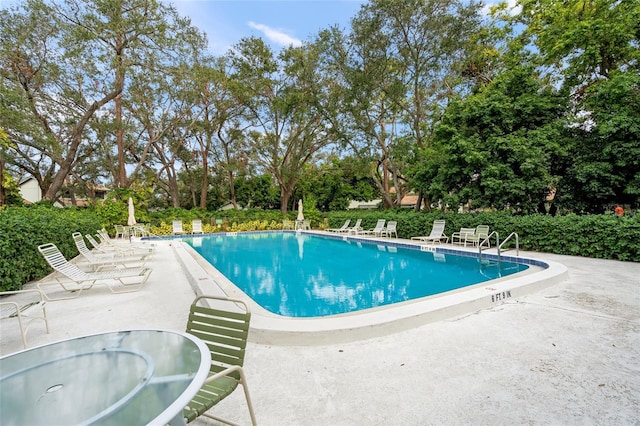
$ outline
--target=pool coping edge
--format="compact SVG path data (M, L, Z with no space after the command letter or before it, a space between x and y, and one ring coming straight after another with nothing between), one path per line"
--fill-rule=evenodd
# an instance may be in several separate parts
M519 297L538 291L565 280L568 276L568 269L560 263L521 257L501 256L506 261L529 264L544 267L540 271L523 274L515 274L513 279L501 278L476 285L464 290L456 290L443 294L352 313L320 318L295 318L276 315L262 308L211 265L190 246L179 239L174 239L172 245L182 267L196 294L216 295L242 299L249 303L252 311L251 329L248 340L256 343L287 346L304 346L343 343L388 335L429 323L461 316L515 301ZM394 242L387 240L363 240L369 243L382 243L392 246L419 249L419 242ZM456 250L449 247L436 247L434 251L469 256L478 255L462 250ZM327 233L313 233L325 237ZM492 258L496 255L487 254L487 258ZM191 238L191 234L182 237Z

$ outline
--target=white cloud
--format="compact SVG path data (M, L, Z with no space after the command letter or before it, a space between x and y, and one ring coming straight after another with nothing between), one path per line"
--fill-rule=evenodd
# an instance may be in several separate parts
M518 0L506 0L507 6L506 10L510 16L514 16L519 14L522 9L520 5L517 5ZM504 3L504 1L500 2L489 2L484 5L482 9L482 14L486 16L490 16L490 9L496 6L501 3Z
M287 34L283 31L278 29L275 29L263 24L259 24L251 21L248 22L249 27L259 31L265 35L267 39L274 43L278 44L282 46L287 46L292 45L296 47L302 45L302 41L291 36Z

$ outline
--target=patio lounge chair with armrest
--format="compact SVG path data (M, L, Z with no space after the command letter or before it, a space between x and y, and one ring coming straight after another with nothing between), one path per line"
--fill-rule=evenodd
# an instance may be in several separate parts
M378 237L382 236L382 232L384 231L385 227L386 220L384 219L379 219L375 227L371 229L358 232L358 235L372 235L376 237Z
M19 327L24 348L27 348L26 334L34 321L44 321L47 335L49 332L49 327L46 309L46 302L44 294L40 290L34 289L29 289L25 290L5 291L0 292L0 319L12 319L16 318Z
M184 234L182 223L182 221L180 220L173 220L172 225L172 234L175 235Z
M363 229L361 226L362 219L358 218L355 223L354 226L348 227L346 232L349 234L354 233L352 234L356 234L359 232L363 230Z
M135 256L152 255L154 251L151 245L140 246L136 245L112 245L108 243L99 243L94 237L86 233L85 237L89 242L93 248L93 249L102 254L114 254L118 256ZM98 234L98 238L102 240L102 239Z
M285 230L293 230L294 228L294 222L288 219L283 219L282 224L282 229Z
M137 254L143 254L147 252L153 252L155 249L155 244L144 241L134 242L129 241L125 243L110 238L106 230L102 229L97 231L97 235L101 242L100 244L118 251L130 252L133 251Z
M120 238L122 239L127 238L129 237L129 233L128 228L122 225L114 225L115 230L116 232L115 237L116 239Z
M350 219L347 219L344 223L340 228L328 228L327 231L340 233L344 232L348 232L349 225L351 221Z
M137 225L130 226L129 229L129 235L135 237L145 237L150 235L150 232L147 224L135 224Z
M242 385L252 424L257 424L243 368L246 347L251 314L249 308L243 301L221 297L204 295L196 298L191 306L186 331L205 342L211 351L211 364L209 376L200 390L182 412L187 423L202 415L227 424L235 424L206 412L229 395L237 388L238 384Z
M397 233L397 221L389 221L386 227L382 230L381 235L382 236L388 237L390 238L392 234L397 238L398 238Z
M461 231L455 232L453 233L451 238L452 240L452 244L463 244L466 248L467 239L470 235L472 238L475 233L475 228L464 228L464 227L459 230Z
M446 220L435 220L433 223L431 233L427 236L418 236L412 237L412 240L417 240L427 242L431 242L433 245L436 242L441 243L443 239L447 244L450 238L444 233Z
M151 272L151 268L132 268L119 270L92 272L85 272L80 269L74 264L68 261L54 243L48 243L38 246L38 249L47 262L57 273L53 275L54 283L45 279L37 283L38 289L40 289L48 300L59 300L76 298L85 290L92 288L94 284L100 283L108 286L109 290L113 293L121 293L137 291L145 284L148 279ZM75 293L70 297L53 298L49 297L42 287L51 284L58 284L64 291ZM116 289L113 283L118 283L124 289Z
M200 219L193 219L192 222L192 234L203 234L202 223Z
M484 241L488 237L489 233L489 225L478 225L475 230L473 235L466 235L465 242L465 247L467 242L471 243L474 247L481 243L484 243L483 246L490 247L490 240Z
M79 252L89 263L94 270L98 270L108 268L118 268L143 267L151 253L143 254L144 255L119 256L114 253L105 253L95 254L88 248L80 232L72 232L72 237Z

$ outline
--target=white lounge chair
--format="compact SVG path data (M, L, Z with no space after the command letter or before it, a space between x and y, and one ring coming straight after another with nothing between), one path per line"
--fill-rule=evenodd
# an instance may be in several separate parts
M381 235L390 238L392 234L397 238L398 238L397 233L397 221L389 221L386 227L382 230Z
M97 231L97 235L100 240L101 244L105 246L104 248L110 248L117 251L126 252L130 252L132 251L137 254L143 254L146 252L152 252L156 249L154 244L143 241L134 242L130 241L126 243L116 241L110 238L106 230L102 229Z
M192 220L192 234L203 234L202 223L200 219L196 219Z
M108 243L99 243L94 237L86 233L85 237L92 247L98 252L104 254L114 254L124 256L130 255L131 256L137 255L141 256L147 254L149 255L154 253L154 247L150 245L148 246L128 245L112 245ZM98 236L98 238L102 240L102 238Z
M420 236L412 237L412 240L418 240L426 242L431 242L433 245L436 242L440 243L444 239L446 244L449 240L449 237L444 233L445 227L445 220L434 220L431 232L428 236Z
M475 228L466 228L462 227L458 232L453 232L451 239L453 244L460 244L466 246L468 241L471 241L475 232Z
M328 228L327 231L340 233L344 232L348 232L349 225L351 221L350 219L347 219L342 226L343 227L337 228Z
M113 293L121 293L137 291L145 284L151 272L151 268L132 268L120 270L103 271L95 272L85 272L80 269L74 264L69 262L59 250L55 244L50 243L38 246L38 249L48 263L57 273L53 275L54 282L51 282L46 279L37 283L38 288L40 289L48 300L59 300L76 298L85 290L92 288L94 284L100 283L108 286L109 290ZM66 292L72 292L73 296L54 298L49 297L42 287L51 284L57 284ZM117 285L121 289L116 289Z
M115 237L116 239L121 238L121 239L128 238L129 236L129 228L122 225L114 225L115 230L116 232Z
M283 219L282 224L282 229L285 230L293 230L294 228L294 222L288 219Z
M4 319L11 320L16 319L20 330L24 348L27 348L27 333L32 324L36 321L44 321L47 335L49 332L49 327L46 309L46 302L45 297L42 291L35 289L24 290L6 291L0 292L0 319Z
M72 237L80 254L87 260L94 270L99 270L107 268L118 268L143 267L150 256L151 252L145 254L139 255L124 256L124 254L106 253L94 254L86 245L84 239L79 231L72 233Z
M367 230L360 231L358 234L361 235L371 235L377 237L381 237L383 232L385 228L386 219L381 219L379 220L378 220L376 225L374 228Z
M173 220L172 225L173 231L172 229L172 234L175 235L184 234L182 223L182 221L180 220Z
M352 234L357 234L363 230L363 229L361 226L362 219L357 219L355 225L346 229L348 234L354 233Z

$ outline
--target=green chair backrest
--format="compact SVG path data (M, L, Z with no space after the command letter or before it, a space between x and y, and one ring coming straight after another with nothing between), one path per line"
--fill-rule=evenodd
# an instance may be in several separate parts
M191 306L186 331L204 341L210 349L212 361L210 372L216 373L230 366L243 366L248 335L251 314L248 307L243 301L213 296L199 296ZM214 307L204 306L198 303L207 300L213 300ZM229 303L230 310L217 307L222 303Z
M479 225L476 227L475 234L476 236L480 236L480 235L486 238L488 236L489 232L489 226L487 225Z

